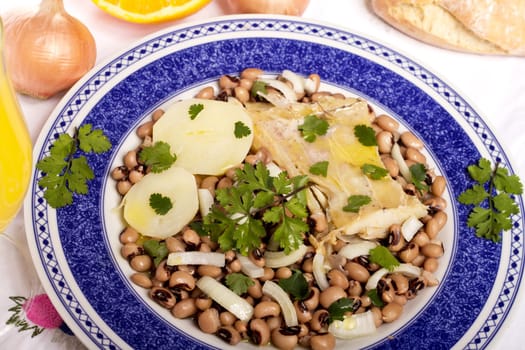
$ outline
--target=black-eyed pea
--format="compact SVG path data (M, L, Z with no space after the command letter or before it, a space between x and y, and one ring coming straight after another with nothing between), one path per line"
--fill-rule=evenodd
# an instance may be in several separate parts
M360 296L362 293L363 288L360 282L355 280L349 280L349 286L347 290L349 296Z
M179 237L175 237L171 236L165 239L166 246L169 252L181 252L185 251L186 247L186 244Z
M439 264L438 259L434 258L428 258L424 260L423 266L424 270L428 271L432 273L436 271L437 271Z
M318 307L319 303L320 290L316 287L310 287L310 292L307 298L303 300L303 302L307 308L311 311L315 310Z
M369 307L372 303L371 297L365 294L360 297L361 303L361 307L365 308Z
M403 309L403 306L398 304L394 302L389 303L383 307L382 312L382 318L383 322L388 323L392 322L398 319L402 313Z
M304 303L303 301L294 301L294 305L295 311L297 315L298 320L301 324L309 322L312 318L312 313Z
M123 244L130 243L136 243L139 237L139 233L136 230L131 227L127 227L122 231L119 237L121 243Z
M243 78L239 80L239 86L242 87L247 90L250 91L253 85L253 83L254 81L249 79Z
M221 189L230 188L233 186L233 181L231 178L227 177L222 177L217 184L217 189Z
M409 282L407 277L400 273L394 273L390 275L391 279L391 283L394 290L396 294L400 295L406 293L409 287Z
M312 82L311 85L308 90L309 90L308 93L312 94L318 91L318 90L320 86L321 79L319 75L320 74L313 73L315 74L310 74L307 79L308 79Z
M377 143L379 152L382 154L388 154L391 152L394 142L392 133L391 133L387 131L380 131L376 136Z
M212 306L213 300L210 298L204 295L201 295L195 298L195 304L198 309L202 311L203 311L210 308Z
M404 249L400 251L398 255L401 261L407 263L412 262L419 254L419 246L412 242L411 242L407 244L407 245Z
M444 255L444 249L442 243L433 243L431 242L422 247L421 248L421 253L427 257L430 258L438 258Z
M409 131L405 131L407 132L403 132L400 136L400 139L404 146L413 148L418 149L418 150L423 148L424 146L423 142L418 138L411 132Z
M411 264L418 267L422 267L424 262L426 258L423 254L420 253L419 255L414 258L411 262Z
M140 273L136 272L131 275L130 278L132 282L141 287L148 289L152 287L152 282L149 276L143 273Z
M426 232L422 231L419 231L412 239L411 241L420 247L421 247L429 243L430 241L430 239Z
M418 150L414 148L410 147L408 147L406 153L406 158L415 162L415 163L426 164L426 157Z
M399 166L396 160L395 160L389 155L384 154L380 156L383 163L383 164L388 171L390 176L394 178L395 178L399 175L400 169L399 171Z
M323 307L327 309L332 303L338 300L347 296L346 291L342 288L338 286L330 286L321 292L319 297L320 303Z
M257 318L264 319L262 318L272 317L278 317L281 311L279 304L273 301L262 301L255 306L254 311L254 317Z
M423 204L428 205L431 210L435 212L445 210L447 206L447 203L442 197L432 196L423 201Z
M230 263L228 264L228 268L230 272L236 273L240 272L242 268L242 266L239 259L235 259Z
M216 184L218 183L219 179L215 176L207 176L201 181L200 186L201 189L207 189L211 193L214 198L215 196L215 192Z
M185 271L178 270L178 271L173 272L169 278L169 286L172 288L183 289L181 290L191 291L195 289L196 284L195 279L189 272Z
M265 259L263 250L259 248L254 248L256 249L253 249L249 252L248 257L253 263L259 267L264 267L265 265Z
M327 277L330 285L337 286L338 286L346 290L349 286L349 282L347 277L346 276L341 270L337 269L332 269L327 273Z
M248 335L248 323L245 321L240 320L236 320L234 324L234 327L239 333L243 339L247 339Z
M147 255L143 254L144 255L137 255L133 257L130 261L130 265L132 269L138 272L145 272L150 270L153 264L151 257Z
M158 121L165 113L165 111L164 110L159 108L160 109L156 109L152 114L151 117L154 122Z
M375 120L375 123L382 129L386 131L393 132L397 131L399 127L399 123L396 120L389 116L384 114L380 114L382 115L377 116Z
M165 288L161 287L154 287L150 290L149 294L150 298L156 302L160 305L168 309L170 309L174 306L176 302L176 298L173 294L172 292Z
M217 334L218 337L227 343L231 345L235 345L239 343L242 339L240 334L239 333L233 326L229 325L227 326L223 326L218 329Z
M175 304L171 311L173 316L180 319L191 317L196 314L198 309L197 308L195 303L195 299L191 298L187 298L182 300L181 300Z
M182 239L187 246L195 247L199 246L199 245L201 241L200 237L196 231L192 229L186 229L182 234Z
M395 295L393 302L394 302L400 305L404 306L407 302L408 301L406 295Z
M143 166L141 165L139 165L129 172L128 180L133 184L135 184L139 182L143 178L145 174L144 173Z
M404 248L406 244L405 238L404 237L401 232L401 226L398 224L394 224L389 227L388 231L387 236L388 249L393 252L397 252Z
M210 100L215 98L215 92L213 87L209 86L206 86L208 87L205 87L198 92L195 97L199 99L206 99Z
M434 239L436 238L446 222L446 214L442 211L438 211L425 225L425 231L430 239Z
M271 334L271 338L272 344L276 346L279 350L290 350L294 349L298 342L298 338L297 334L287 334L286 329L280 328L282 329L276 329L272 330Z
M116 167L112 170L111 175L112 179L118 181L123 180L127 178L129 174L129 171L127 167L123 165L121 166Z
M214 308L210 308L205 310L198 315L197 322L201 330L206 333L212 334L217 332L221 325L220 322L218 310Z
M254 283L254 284L248 287L247 291L250 296L255 299L260 299L263 295L262 288L261 284L259 280L255 278L252 278L252 280Z
M131 150L126 153L124 157L124 165L126 166L128 170L131 170L135 168L138 164L137 151L135 150Z
M313 258L306 258L308 259L304 259L301 266L302 271L312 273L313 271Z
M442 196L445 190L446 186L446 181L444 177L440 175L441 176L436 176L431 186L431 190L432 194L438 197Z
M142 124L137 128L136 132L137 136L138 136L142 139L146 138L148 136L152 136L154 123L153 119Z
M371 310L376 328L380 326L383 322L382 316L382 312L380 308L375 306L374 306L369 310Z
M344 268L348 275L348 278L351 279L355 280L359 282L366 283L370 276L370 272L363 266L355 262L351 261L350 261L345 264Z
M237 319L235 315L228 311L222 311L224 312L220 312L219 317L220 320L222 325L225 326L233 326L235 322Z
M275 273L275 277L278 279L284 279L288 278L292 276L292 271L290 268L286 267L279 267Z
M336 344L336 340L334 335L330 333L323 333L321 334L313 335L310 339L310 346L312 350L330 350L334 349Z
M238 86L239 86L239 83L240 79L236 77L228 75L222 75L219 79L219 87L223 90L229 89L233 89Z
M314 227L316 232L324 232L328 229L328 225L326 217L322 212L318 212L320 213L314 213L310 215L310 217L315 223L315 227Z
M258 78L264 74L264 72L262 69L256 68L247 68L243 70L240 75L241 79L247 79L253 81L254 81Z
M197 269L197 273L201 276L208 276L213 278L217 278L221 276L222 275L222 271L220 267L211 265L200 265Z
M131 189L132 185L132 184L130 181L126 180L122 180L117 182L117 190L119 194L123 196Z
M312 319L309 324L311 330L318 332L326 328L329 324L330 320L330 316L327 310L323 309L317 309L313 314Z
M268 325L265 320L256 318L249 322L250 337L252 342L257 345L266 345L270 340L270 330Z
M171 274L166 264L166 260L163 260L157 267L155 270L155 275L154 275L156 279L162 282L168 281L170 278L170 274Z
M249 101L250 99L250 91L243 87L239 86L236 86L233 91L234 97L238 99L243 104Z
M266 320L267 323L270 330L271 331L276 328L281 328L284 322L283 321L282 317L278 316L274 317L268 317Z

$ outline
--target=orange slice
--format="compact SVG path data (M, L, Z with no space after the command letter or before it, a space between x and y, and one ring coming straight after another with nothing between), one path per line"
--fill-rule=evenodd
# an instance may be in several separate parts
M96 5L104 11L113 16L130 22L141 23L151 23L160 22L182 18L190 15L196 12L208 4L212 0L92 0Z

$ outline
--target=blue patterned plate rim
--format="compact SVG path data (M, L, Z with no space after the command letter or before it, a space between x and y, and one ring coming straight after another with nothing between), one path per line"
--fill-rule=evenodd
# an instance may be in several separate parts
M223 74L236 72L253 65L270 72L291 69L301 74L318 73L329 84L357 94L391 113L424 140L439 168L450 184L450 198L456 198L470 183L465 173L457 170L475 162L482 155L512 171L509 159L494 135L480 115L449 85L421 65L381 43L331 25L298 18L248 15L230 16L174 27L152 35L94 69L72 88L59 104L42 130L34 150L35 162L47 155L51 144L58 134L70 131L81 123L88 122L105 130L115 147L108 154L87 158L95 169L96 179L91 182L88 195L75 198L74 205L56 211L48 206L37 183L42 174L35 170L25 205L26 231L35 265L45 288L68 324L87 346L113 349L130 347L139 348L151 345L162 348L152 337L177 341L178 347L207 348L205 344L178 330L161 317L150 316L156 313L137 296L117 266L108 241L102 203L107 189L109 167L121 144L140 121L158 106L202 83L208 83ZM497 334L517 297L523 273L523 216L513 216L513 226L499 245L478 239L465 225L468 209L453 203L454 240L451 244L451 261L440 285L426 306L406 325L393 331L392 336L363 346L368 348L409 349L422 344L420 339L425 339L427 348L448 348L460 346L471 349L485 348ZM147 328L153 336L137 340L136 333ZM459 305L451 309L441 307L453 296ZM109 288L105 276L114 276L115 288ZM476 285L464 280L464 276L477 277ZM116 320L124 307L128 316ZM523 213L522 197L515 199ZM122 306L108 305L123 299ZM428 126L431 115L433 124ZM141 324L146 320L152 324Z

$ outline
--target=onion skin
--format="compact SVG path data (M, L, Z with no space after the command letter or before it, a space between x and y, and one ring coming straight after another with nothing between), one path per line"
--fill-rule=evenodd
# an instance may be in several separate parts
M258 13L277 14L299 16L303 14L310 1L308 0L226 0L226 6L227 10L232 13Z
M46 99L70 87L84 75L94 66L96 58L96 47L94 38L88 29L78 20L66 13L61 0L43 0L38 10L5 16L4 23L5 53L6 65L12 79L14 88L17 92L39 98Z

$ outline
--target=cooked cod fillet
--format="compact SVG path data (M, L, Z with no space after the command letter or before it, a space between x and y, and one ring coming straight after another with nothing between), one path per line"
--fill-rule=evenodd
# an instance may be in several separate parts
M382 163L376 146L363 146L354 134L354 126L359 125L371 125L371 116L366 102L358 99L348 98L343 100L327 97L316 103L295 103L285 107L272 107L267 104L251 103L246 106L254 122L254 148L258 149L264 147L269 150L275 162L288 172L289 176L308 175L326 197L328 204L326 213L332 225L330 233L342 236L358 234L365 238L381 238L385 236L388 228L393 224L400 224L410 216L421 217L427 215L427 209L416 197L407 195L398 182L387 176L380 180L372 180L362 172L361 168L365 163L383 167ZM318 136L314 142L305 141L298 127L303 124L305 116L314 114L328 121L329 125L328 132L322 136ZM348 198L353 195L365 195L371 197L371 202L361 208L358 213L345 212L342 208L348 204ZM310 174L309 170L312 165L321 161L328 161L327 177ZM320 210L320 205L309 202L309 207L314 212Z

